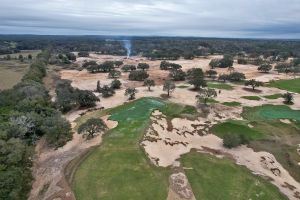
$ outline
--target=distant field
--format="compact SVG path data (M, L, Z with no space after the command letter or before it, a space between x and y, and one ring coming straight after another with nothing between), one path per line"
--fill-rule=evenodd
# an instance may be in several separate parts
M237 165L232 161L227 159L220 159L210 155L193 152L183 155L181 158L182 163L196 199L207 200L230 200L239 199L244 200L248 199L275 200L280 200L287 199L284 195L280 193L276 187L262 178L258 176L253 175L249 170L244 167Z
M10 54L11 58L18 58L19 55L23 55L23 57L27 58L30 53L33 57L34 58L42 51L40 50L23 50L19 53L9 54L9 56ZM4 55L0 55L0 58L5 58L8 54L5 54Z
M23 75L25 74L29 67L29 64L27 63L21 63L15 60L11 60L9 61L0 61L0 89L2 90L11 88L22 79Z
M280 89L289 91L291 92L300 93L300 78L296 78L298 79L282 80L280 80L272 82L268 85L271 87L275 87Z

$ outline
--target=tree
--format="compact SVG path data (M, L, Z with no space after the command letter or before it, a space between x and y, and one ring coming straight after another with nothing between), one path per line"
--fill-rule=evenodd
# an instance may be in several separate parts
M121 76L121 72L116 70L113 70L109 72L108 77L109 78L115 78L113 79L118 78Z
M98 79L97 83L96 92L102 93L101 92L102 88L101 87L100 81Z
M237 63L243 65L247 65L248 63L246 59L244 58L239 58L237 61Z
M119 67L123 65L123 61L114 61L114 65L117 67Z
M175 90L176 86L175 85L172 81L168 80L166 81L165 82L163 86L163 91L167 91L167 96L170 97L170 93L171 93Z
M18 57L19 61L23 62L24 60L23 54L22 56L21 53Z
M264 72L265 73L269 72L272 68L272 65L268 64L263 64L258 67L258 71Z
M89 57L89 52L85 51L82 51L78 53L78 57Z
M254 91L256 87L258 87L263 86L263 82L257 81L254 79L250 79L252 80L249 80L245 82L245 86L251 86Z
M283 94L282 96L284 99L284 103L287 104L293 104L293 101L294 97L292 93L286 92L288 93Z
M279 73L289 73L291 71L291 67L292 67L290 63L279 63L275 66L275 70Z
M216 97L217 96L217 92L213 89L209 88L200 88L199 93L200 94L196 95L197 102L198 104L205 103L203 104L207 105L207 100L213 97Z
M66 54L66 56L68 59L69 60L76 61L76 55L74 53L70 52Z
M144 86L147 86L148 87L148 91L151 91L151 87L154 86L155 86L155 81L152 79L145 79L144 82Z
M108 86L109 85L104 85L101 89L102 97L107 98L114 95L115 93L114 89L113 88Z
M120 89L120 88L122 84L120 80L116 79L114 79L111 83L111 88L116 89Z
M209 65L212 69L216 68L220 66L220 59L212 59L209 64Z
M136 81L143 81L149 77L149 74L145 71L131 71L129 75L129 80Z
M149 69L150 65L149 67L149 64L145 63L139 63L137 67L138 69L142 69L144 72L145 69Z
M215 79L215 78L217 75L217 71L213 70L208 70L205 72L208 77L211 78Z
M228 79L226 80L235 81L236 82L241 81L245 79L246 79L245 74L238 72L234 72L228 75Z
M104 62L97 67L99 67L99 71L102 72L109 72L113 70L114 68L114 62L112 61L106 61Z
M173 81L184 81L185 79L186 73L180 69L177 70L173 69L175 70L171 70L169 75L170 79L171 77Z
M96 133L104 132L107 128L106 124L104 123L102 119L96 118L90 118L84 123L79 126L78 130L78 134L82 134L88 138L86 139L90 139L94 137Z
M30 53L28 56L29 61L30 60L32 60L32 55Z
M125 94L123 95L128 96L129 96L129 100L131 100L135 99L135 94L139 91L134 88L128 88L125 90Z
M218 80L222 80L223 82L227 82L225 81L229 80L229 75L225 74L221 74L220 76L219 74Z
M97 61L87 61L89 62L84 62L82 66L84 68L88 68L92 66L97 66L99 65L95 62Z
M134 65L124 65L122 68L123 71L125 72L132 71L136 70L136 66Z
M206 81L204 79L204 74L201 68L192 68L187 71L187 75L186 77L188 81L189 84L194 85L194 89L199 89L201 87L205 87L206 85Z
M96 106L96 102L99 101L100 101L98 97L96 97L94 93L90 91L86 90L76 90L77 97L77 101L80 106L80 107L84 107L87 108Z

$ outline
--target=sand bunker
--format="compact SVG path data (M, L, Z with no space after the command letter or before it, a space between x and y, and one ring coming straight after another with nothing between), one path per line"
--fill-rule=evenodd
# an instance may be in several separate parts
M141 143L151 161L156 165L164 167L171 166L183 154L187 153L192 149L196 149L203 152L207 152L209 148L209 152L218 152L218 154L229 155L235 160L237 164L246 166L249 169L256 174L270 178L272 183L277 186L280 190L291 199L297 199L297 197L300 193L300 184L293 179L290 175L277 161L273 155L267 152L254 152L253 149L243 146L237 148L231 149L224 148L222 139L212 134L207 134L207 129L214 123L219 120L224 120L225 118L215 116L215 122L209 123L203 119L199 118L198 120L192 121L185 119L174 119L170 122L168 122L165 116L157 111L151 116L152 123L144 137L143 141ZM170 131L170 126L172 127Z

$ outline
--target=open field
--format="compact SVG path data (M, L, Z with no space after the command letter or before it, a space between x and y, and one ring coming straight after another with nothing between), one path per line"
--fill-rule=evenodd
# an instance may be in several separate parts
M239 166L235 164L230 160L225 158L221 159L207 154L201 154L196 152L192 152L183 156L180 160L182 161L185 172L189 180L196 198L196 199L211 200L222 199L222 200L245 199L282 200L287 198L282 195L275 186L272 185L265 180L252 174L244 167Z
M25 63L22 63L18 61L10 60L12 61L0 61L0 90L7 89L11 88L21 80L24 74L25 74L29 67L29 64Z
M11 59L18 59L19 54L20 55L23 55L24 58L27 58L29 54L31 54L33 59L34 58L40 53L41 53L41 50L21 50L21 52L12 54L8 54L0 55L0 58L4 58L8 55L12 56L11 57Z
M270 82L268 86L273 87L280 88L278 89L286 90L291 92L300 93L300 78L296 78L298 79L281 80Z

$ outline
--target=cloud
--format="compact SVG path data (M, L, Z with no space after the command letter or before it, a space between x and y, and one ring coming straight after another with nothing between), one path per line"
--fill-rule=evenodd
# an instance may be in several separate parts
M5 34L63 34L126 35L151 35L184 36L224 37L287 38L300 38L299 22L300 14L300 2L296 0L210 0L166 0L162 1L156 0L116 0L112 1L96 0L54 0L48 1L26 0L15 0L13 4L7 0L2 0L0 10L0 33Z

